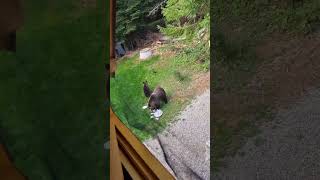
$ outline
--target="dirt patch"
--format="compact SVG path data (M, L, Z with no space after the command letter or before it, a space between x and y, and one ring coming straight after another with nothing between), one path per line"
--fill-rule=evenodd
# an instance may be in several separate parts
M176 55L176 52L175 51L165 50L167 51L162 51L158 49L155 49L154 55L155 54L156 55L160 55L161 57L170 58ZM158 47L162 47L160 46L162 45L158 46Z
M196 93L196 95L200 95L200 94L204 93L204 91L210 88L210 72L205 72L207 73L203 73L195 74L192 78L192 82L193 82L190 88L190 90Z
M204 91L210 88L210 72L205 72L207 73L199 73L192 76L190 84L186 89L182 89L179 91L177 91L175 96L176 98L185 99L190 99L190 97L194 97L193 96L202 94Z

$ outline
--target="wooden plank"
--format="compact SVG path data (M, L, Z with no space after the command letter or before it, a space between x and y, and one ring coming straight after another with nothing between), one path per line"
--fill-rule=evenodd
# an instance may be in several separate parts
M122 151L118 151L120 152L120 158L123 165L128 172L132 178L132 179L137 180L143 180L143 177L138 173L136 169L130 161Z
M113 112L110 108L110 119L115 125L115 126L123 136L126 141L130 144L130 146L134 148L134 150L137 154L148 166L154 174L156 174L159 179L173 180L174 178L160 162L159 160L155 158L151 152L138 140L135 136L118 118Z
M111 112L111 108L110 110L110 179L115 180L123 180L124 178L121 164L120 155L118 144L117 140L116 135L115 125L113 121L114 117L112 117Z
M112 58L114 59L110 59L110 71L111 77L114 77L117 65L116 60L117 59Z
M1 143L0 145L0 179L3 180L26 180L26 179L16 168L11 161L7 152L5 148Z
M115 180L123 180L124 178L120 157L120 153L117 140L116 135L115 125L112 119L114 119L111 114L111 110L110 112L110 179ZM111 0L109 1L110 13L109 15L110 19L110 25L109 38L110 44L109 50L110 56L109 63L109 67L111 67L111 61L114 57L114 43L115 13L115 0ZM113 73L111 70L110 72L111 76Z
M137 168L135 168L137 172L137 173L141 174L145 179L152 180L158 180L158 178L156 174L150 169L146 162L142 159L131 145L130 145L119 131L116 131L117 135L118 142L120 151L124 153L133 166Z

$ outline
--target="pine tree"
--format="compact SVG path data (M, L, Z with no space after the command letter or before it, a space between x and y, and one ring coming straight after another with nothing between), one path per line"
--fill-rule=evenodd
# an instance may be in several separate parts
M116 11L117 9L116 18L116 35L118 40L125 40L127 36L134 32L141 30L143 30L147 23L146 18L148 18L151 14L152 16L152 10L154 10L155 5L156 5L160 2L156 0L147 0L143 1L139 0L118 0L116 6Z

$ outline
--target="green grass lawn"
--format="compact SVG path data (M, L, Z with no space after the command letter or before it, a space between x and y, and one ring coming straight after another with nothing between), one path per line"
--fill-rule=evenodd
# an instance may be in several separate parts
M179 111L183 109L194 96L196 92L193 92L185 97L179 96L179 92L181 94L185 93L192 83L192 76L194 75L208 70L208 62L201 64L192 61L198 58L192 53L189 55L185 50L173 56L169 57L165 55L161 56L158 55L154 56L148 60L141 61L136 53L133 57L120 59L117 68L115 78L111 78L111 105L115 112L120 118L133 132L142 141L154 136L166 127L168 123L172 121ZM169 98L169 102L161 108L163 114L159 121L150 118L150 113L148 109L144 110L141 108L147 104L148 98L145 97L143 91L143 81L148 81L149 85L152 90L158 85L164 88ZM160 51L170 51L170 47L167 46ZM191 57L193 54L194 58Z
M16 165L28 179L51 180L57 179L62 180L81 180L104 179L109 165L106 155L110 155L103 148L107 131L106 124L107 108L105 104L105 80L103 53L103 22L102 9L81 11L71 6L71 2L61 1L48 2L28 1L25 5L25 23L23 29L17 33L17 54L1 52L0 57L0 136L1 140L7 147Z

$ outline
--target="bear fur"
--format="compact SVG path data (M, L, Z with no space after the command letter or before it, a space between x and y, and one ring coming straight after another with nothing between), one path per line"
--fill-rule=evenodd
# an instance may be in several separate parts
M159 86L157 86L153 92L151 94L149 98L148 104L148 108L153 111L154 110L160 109L161 103L162 102L167 103L167 98L166 93L163 88L162 88Z
M143 85L143 88L144 94L146 97L150 97L150 96L152 92L149 87L147 81L143 82L144 87Z

